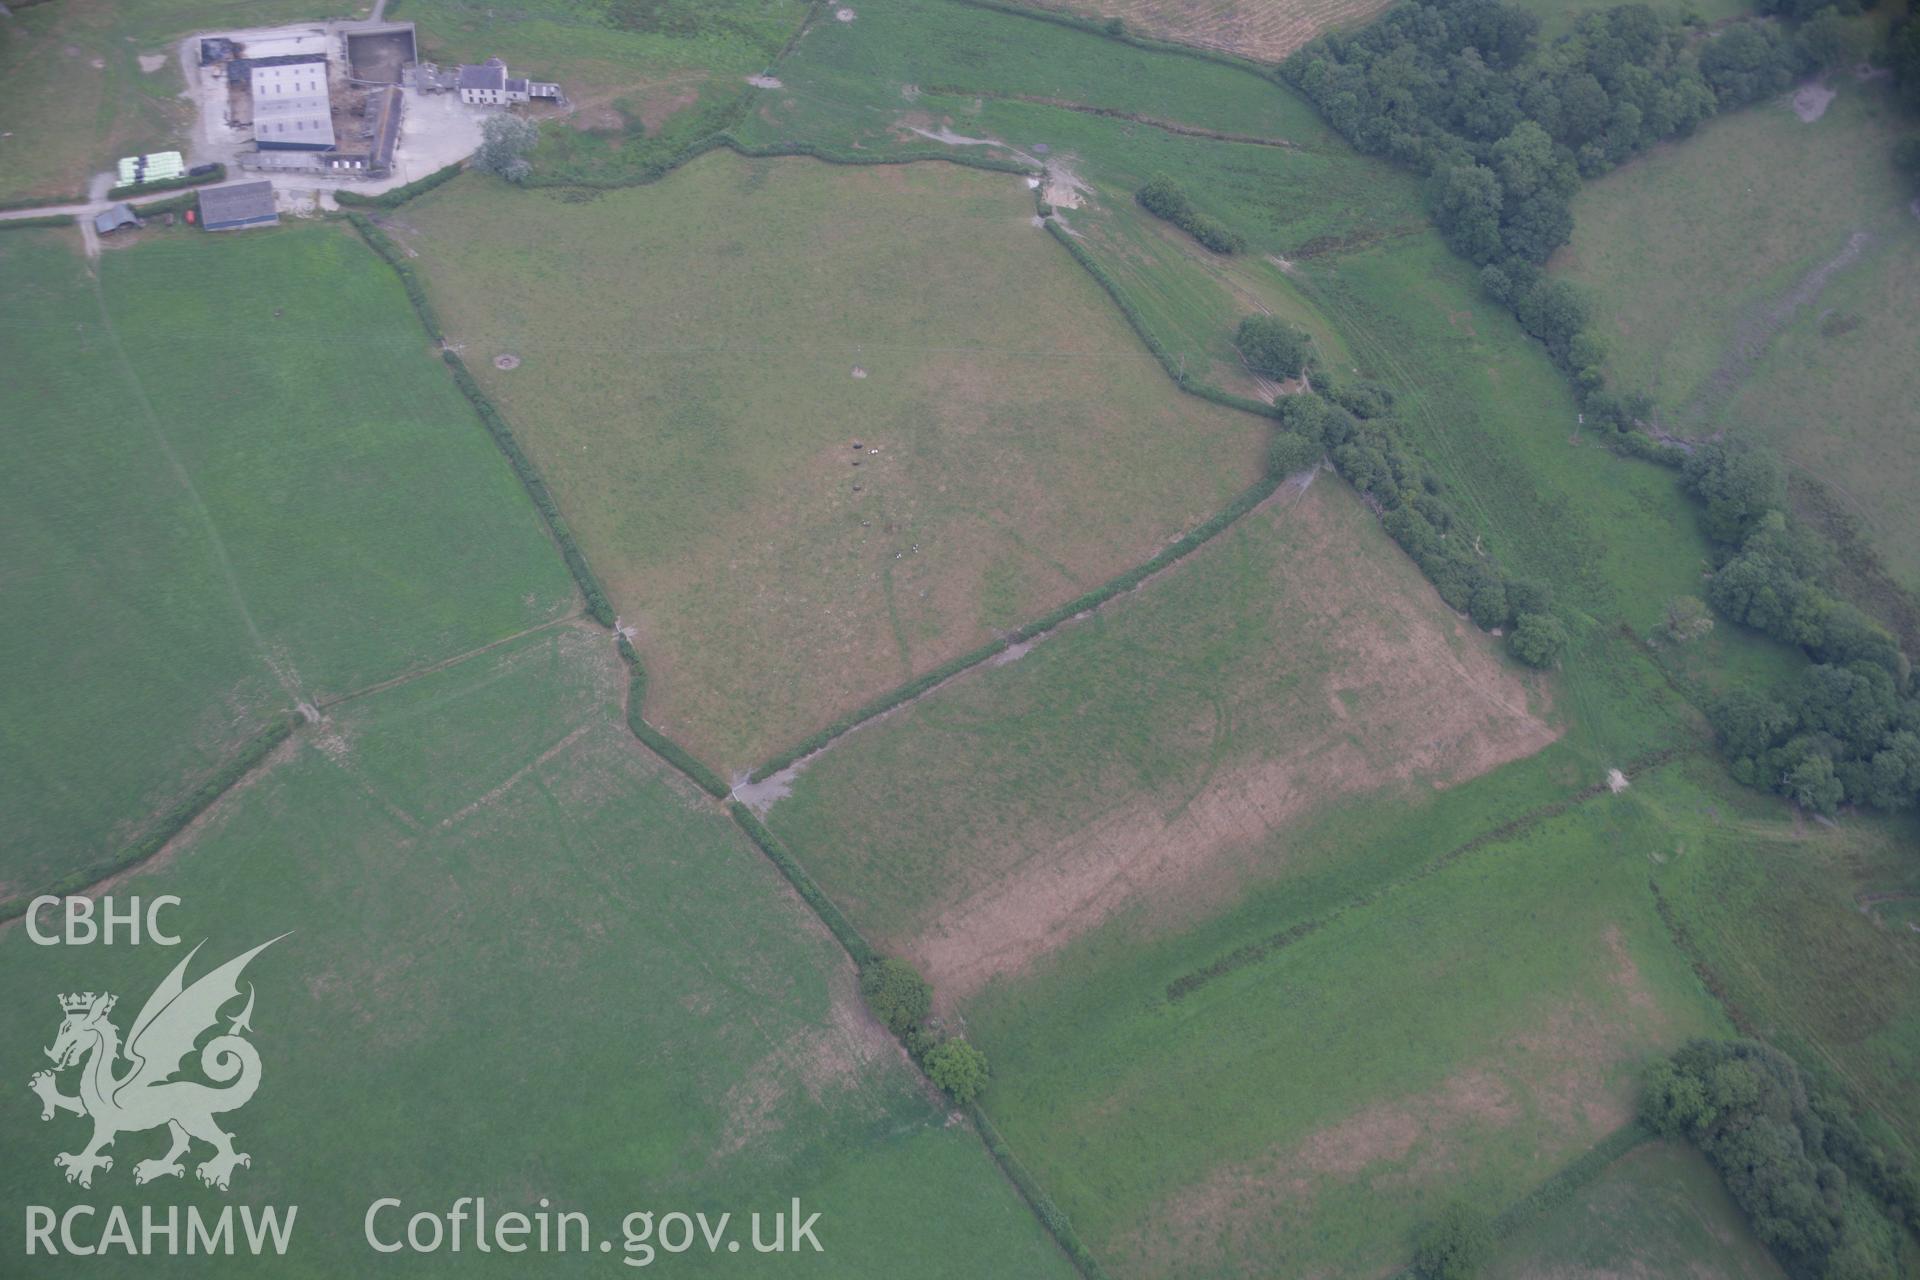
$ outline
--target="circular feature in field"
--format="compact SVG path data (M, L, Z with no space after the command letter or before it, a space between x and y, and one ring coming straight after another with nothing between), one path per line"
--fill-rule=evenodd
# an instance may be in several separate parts
M854 10L849 7L843 7L836 10L835 15L837 21L844 22L852 22L857 16Z
M494 358L494 366L501 370L511 370L518 367L521 362L520 357L511 353L502 353Z

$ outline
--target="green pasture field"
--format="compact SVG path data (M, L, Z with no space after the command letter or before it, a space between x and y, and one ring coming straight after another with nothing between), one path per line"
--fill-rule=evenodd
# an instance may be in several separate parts
M417 23L424 56L444 63L475 62L498 55L518 74L559 81L571 100L583 106L675 85L695 84L707 74L745 76L759 71L797 31L808 8L804 0L523 0L508 6L477 0L390 0L386 16Z
M1135 912L1162 931L1235 897L1243 884L1298 871L1291 835L1307 818L1343 803L1389 807L1543 749L1555 736L1542 682L1523 680L1478 633L1453 618L1350 492L1324 473L1302 494L1295 484L1179 565L1100 611L1040 640L1014 662L983 669L839 743L799 771L791 798L775 801L768 820L876 944L914 957L946 1002L1018 973L1107 917Z
M1559 273L1590 291L1615 386L1654 394L1664 427L1684 436L1731 431L1772 445L1824 496L1811 514L1839 513L1858 522L1898 583L1920 592L1920 532L1911 518L1910 495L1920 475L1909 441L1920 428L1920 409L1904 380L1920 331L1911 301L1920 285L1920 224L1907 207L1911 195L1890 160L1896 139L1913 132L1884 82L1860 83L1843 74L1828 83L1837 95L1813 124L1803 123L1782 99L1714 120L1686 141L1662 149L1586 187L1575 201L1575 239L1556 262ZM1856 251L1848 248L1856 232L1866 237Z
M944 0L922 4L871 6L851 22L819 21L773 71L786 89L765 91L777 109L806 124L798 132L819 139L856 130L887 130L892 112L912 112L923 95L994 97L1028 95L1136 113L1205 128L1281 138L1316 146L1335 137L1304 102L1278 89L1262 94L1258 88L1272 83L1256 73L1184 55L1138 48L1043 20Z
M1190 374L1237 394L1258 396L1263 390L1242 368L1229 340L1238 315L1264 309L1285 315L1313 331L1330 363L1347 359L1337 335L1300 298L1274 257L1310 256L1413 231L1424 225L1416 184L1389 167L1355 158L1298 99L1272 80L1245 70L1137 48L1033 19L951 3L863 15L857 22L817 27L776 69L784 87L762 91L753 114L734 132L749 145L815 144L845 155L880 154L1021 162L1051 169L1048 191L1062 221L1120 284L1149 330ZM1200 207L1235 224L1249 239L1252 252L1221 259L1137 208L1132 193L1161 171L1180 181ZM944 130L977 143L944 143L924 136Z
M250 1105L221 1118L252 1158L225 1195L186 1178L149 1184L139 1196L163 1204L300 1206L293 1245L275 1274L518 1275L620 1267L621 1218L631 1210L732 1212L741 1238L750 1213L803 1202L825 1252L753 1260L782 1275L1072 1276L1071 1268L966 1125L957 1125L859 1003L850 961L733 825L629 737L618 712L624 674L603 631L570 625L342 705L297 738L167 860L120 883L116 893L181 897L169 919L190 943L208 939L189 976L285 932L248 970L263 1083ZM128 1201L135 1162L164 1150L165 1133L123 1133L89 1191L65 1183L51 1156L81 1142L83 1122L65 1114L44 1125L23 1086L59 1021L55 992L107 988L121 997L115 1020L124 1033L145 996L187 947L36 948L17 923L0 934L0 998L17 1028L0 1053L23 1098L0 1119L0 1194L12 1205ZM491 1210L580 1209L616 1252L594 1260L478 1253L376 1256L363 1240L363 1216L377 1197L401 1198L393 1235L413 1211L445 1212L460 1195L486 1195ZM37 1267L35 1274L255 1275L261 1263L245 1258L99 1258ZM676 1273L738 1272L726 1254L657 1257Z
M1647 854L1664 835L1645 820L1636 791L1665 791L1660 771L1643 773L1624 796L1601 795L1446 861L1452 831L1486 821L1485 803L1523 789L1562 799L1570 788L1552 785L1568 761L1543 757L1390 814L1345 811L1302 840L1319 874L1272 886L1254 902L1173 939L1144 942L1123 920L1089 937L1026 982L993 988L966 1012L970 1033L994 1055L999 1075L988 1099L994 1120L1101 1254L1135 1259L1135 1275L1239 1275L1255 1263L1288 1274L1379 1274L1405 1262L1415 1227L1455 1197L1495 1212L1528 1193L1630 1117L1645 1060L1692 1035L1724 1033L1727 1024L1664 930L1646 887ZM1390 859L1403 868L1346 904L1321 905L1332 877L1357 878L1342 856L1379 876ZM1249 946L1271 949L1173 1001L1168 987ZM1369 825L1376 844L1332 842Z
M13 453L0 485L0 533L12 569L1 588L0 662L9 674L0 697L0 808L8 813L3 902L114 856L276 713L336 697L575 612L579 602L532 505L435 359L393 273L344 228L312 227L214 237L177 228L104 253L90 276L72 232L10 231L0 245L8 365L4 417Z
M1920 898L1920 870L1912 856L1920 827L1910 814L1893 819L1848 816L1837 830L1812 823L1752 794L1731 789L1712 801L1709 822L1686 810L1657 812L1657 817L1683 834L1654 876L1704 969L1726 990L1730 1006L1756 1034L1788 1050L1813 1073L1841 1086L1910 1148L1920 1141L1920 1084L1910 1067L1920 1046L1920 934L1909 927L1911 904Z
M240 15L230 0L57 0L18 8L0 23L0 114L8 136L0 139L0 201L83 194L92 175L112 168L120 156L177 147L191 109L178 97L184 85L173 39L212 24L263 25L317 15L305 0L250 0ZM139 56L164 55L165 63L152 72L141 70Z
M395 230L414 249L447 329L541 467L649 667L648 719L723 770L745 770L855 705L1104 581L1218 510L1259 474L1264 422L1179 395L1093 282L1033 221L1022 179L935 165L859 169L711 154L651 186L575 203L465 177L406 207ZM503 372L491 360L510 351L523 363Z
M1710 1165L1694 1150L1680 1143L1648 1142L1619 1159L1567 1203L1529 1224L1503 1243L1483 1272L1489 1280L1530 1280L1541 1275L1581 1280L1624 1275L1689 1276L1704 1280L1781 1280L1783 1272L1751 1235L1740 1212Z

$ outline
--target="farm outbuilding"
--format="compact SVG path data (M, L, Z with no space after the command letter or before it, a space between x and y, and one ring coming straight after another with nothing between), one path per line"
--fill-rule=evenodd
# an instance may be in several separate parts
M94 227L98 234L107 235L127 227L140 227L141 220L127 203L119 203L94 216Z
M237 229L249 226L277 223L278 217L272 182L260 180L203 189L199 196L199 207L203 228L210 231Z

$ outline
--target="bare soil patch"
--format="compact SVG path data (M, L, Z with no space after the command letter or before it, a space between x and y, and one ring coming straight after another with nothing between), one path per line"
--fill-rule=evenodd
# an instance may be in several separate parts
M641 100L638 118L645 133L649 136L657 134L668 119L678 112L694 105L698 100L698 89L688 88L675 91L649 94Z
M901 1052L897 1043L867 1011L857 989L857 975L850 961L841 961L830 975L831 1007L825 1024L808 1024L782 1038L776 1038L767 1054L726 1093L727 1120L713 1153L717 1162L783 1129L788 1100L800 1095L818 1104L859 1089L879 1060ZM767 1036L774 1030L756 1025L756 1031Z
M1245 520L1299 525L1273 582L1273 607L1292 615L1288 626L1326 650L1273 655L1268 687L1288 692L1227 710L1236 722L1264 718L1281 725L1285 749L1221 766L1192 797L1124 790L1089 821L1071 821L1064 830L1022 832L1021 842L978 849L948 900L904 948L934 983L944 1006L963 999L996 977L1016 972L1127 906L1142 905L1154 925L1171 925L1234 893L1247 876L1286 854L1271 838L1332 799L1394 785L1449 786L1545 748L1560 732L1528 707L1528 688L1485 639L1454 617L1395 557L1356 554L1352 539L1366 525L1350 493L1329 483L1306 490L1290 503L1271 503ZM1219 726L1186 726L1202 750Z
M494 357L493 364L497 369L506 370L511 370L519 366L521 362L520 357L511 353L503 353Z
M1803 123L1811 124L1819 120L1837 95L1835 91L1817 81L1802 86L1796 91L1791 100L1792 109Z

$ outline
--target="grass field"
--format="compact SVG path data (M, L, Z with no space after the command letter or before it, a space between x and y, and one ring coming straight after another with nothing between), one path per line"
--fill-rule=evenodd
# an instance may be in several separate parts
M387 15L418 23L424 56L444 62L478 62L489 56L503 57L514 70L561 81L572 100L586 105L611 95L642 93L670 82L688 84L706 73L744 76L756 72L775 55L798 28L807 8L803 0L526 0L507 7L475 0L392 0Z
M1786 1048L1809 1068L1844 1088L1909 1146L1920 1140L1920 1084L1911 1068L1920 1046L1920 933L1910 928L1911 905L1920 899L1920 871L1911 855L1920 831L1911 815L1892 820L1852 817L1837 831L1807 823L1743 792L1731 791L1712 803L1712 821L1689 833L1654 876L1701 962L1752 1032ZM1665 811L1658 816L1682 832L1699 816Z
M343 228L312 227L230 238L178 231L105 254L90 277L71 233L9 232L0 247L0 283L10 303L0 329L11 352L3 417L15 452L0 484L0 539L9 547L0 660L10 676L0 697L0 806L9 816L1 902L111 857L276 712L338 696L574 612L578 602L531 503L433 359L394 275Z
M465 178L406 208L398 232L417 251L450 332L540 464L649 665L648 718L723 769L745 769L854 705L1101 582L1215 511L1257 475L1263 424L1178 395L1083 272L1039 229L1021 179L935 166L842 170L804 160L750 161L716 153L654 185L575 204ZM508 351L523 361L508 372L490 362Z
M162 864L121 883L116 893L180 895L174 920L190 942L210 938L193 973L288 930L249 970L264 1083L249 1107L224 1119L253 1158L225 1197L188 1177L149 1185L140 1196L163 1203L299 1205L295 1243L275 1274L330 1276L364 1273L528 1275L529 1259L496 1253L375 1258L361 1236L367 1205L384 1194L441 1213L460 1195L487 1195L494 1213L551 1203L590 1214L593 1240L619 1240L629 1210L732 1212L743 1237L747 1214L802 1200L826 1252L755 1261L784 1275L1072 1276L1071 1269L965 1125L952 1125L891 1040L859 1008L850 961L735 828L634 743L618 719L623 674L602 631L568 627L546 633L343 706L299 737ZM186 948L35 948L17 924L0 933L0 994L22 1028L0 1050L7 1079L24 1083L58 1019L55 991L106 987L121 995L120 1028ZM81 1137L73 1116L42 1125L28 1098L0 1119L0 1195L13 1205L112 1201L132 1195L132 1164L163 1149L165 1134L124 1134L90 1192L66 1184L50 1158ZM254 1259L120 1259L68 1263L77 1270L147 1275L257 1274ZM730 1260L661 1256L671 1270L709 1274ZM611 1266L550 1256L538 1271Z
M1131 918L1157 931L1190 922L1293 864L1290 832L1341 802L1390 806L1538 751L1553 739L1542 686L1525 683L1480 636L1451 617L1350 493L1328 477L1301 492L1297 483L1192 558L1089 620L1069 624L1011 664L986 669L846 741L802 769L792 799L775 802L770 820L877 944L912 956L950 1006L999 978L1014 978L1109 918Z
M1700 1280L1778 1280L1784 1274L1753 1238L1717 1175L1698 1153L1682 1145L1653 1141L1624 1156L1573 1199L1505 1241L1483 1273L1491 1280L1528 1280L1548 1276L1561 1280L1597 1280L1618 1276L1688 1276Z
M1599 796L1520 832L1447 858L1454 840L1525 795L1566 797L1567 757L1555 754L1392 812L1353 806L1300 833L1300 873L1181 937L1146 943L1122 920L1084 939L1028 982L993 988L967 1011L968 1028L1000 1064L989 1105L999 1125L1098 1249L1136 1275L1241 1275L1253 1260L1286 1274L1380 1274L1405 1261L1414 1228L1448 1199L1464 1197L1494 1212L1535 1187L1629 1117L1641 1066L1652 1052L1725 1025L1663 930L1645 887L1647 842L1657 839L1632 796ZM1176 1001L1169 989L1240 956ZM1636 779L1633 791L1663 787L1654 772ZM1330 902L1340 883L1358 895Z
M1809 825L1724 777L1696 706L1720 687L1778 680L1802 660L1727 626L1686 649L1653 638L1667 600L1697 590L1708 550L1673 473L1596 448L1561 377L1426 226L1413 180L1346 151L1294 96L1249 72L960 3L860 6L849 21L824 12L735 131L745 145L807 145L850 159L989 156L1046 167L1044 196L1177 369L1255 395L1225 338L1243 313L1272 309L1308 329L1333 376L1376 378L1469 534L1511 569L1552 581L1574 642L1559 673L1527 675L1441 602L1336 476L1295 483L1161 576L854 733L806 763L766 820L858 927L935 979L938 1013L991 1055L986 1113L1112 1276L1390 1275L1446 1200L1509 1211L1628 1123L1645 1063L1693 1034L1761 1033L1852 1094L1887 1135L1920 1135L1913 821ZM461 1193L587 1209L605 1235L629 1208L753 1211L798 1197L824 1214L819 1275L1068 1275L1066 1262L978 1144L859 1007L849 964L771 866L624 730L610 637L577 623L558 557L440 372L385 268L332 228L175 240L107 254L98 305L59 242L14 232L0 265L24 333L75 335L13 377L58 411L4 505L48 570L3 582L9 614L68 620L69 633L10 636L7 758L55 747L31 792L50 830L204 768L260 711L311 696L325 713L119 893L179 893L181 919L225 954L292 927L256 969L268 1086L237 1122L256 1156L242 1194L303 1206L299 1274L342 1275L361 1266L360 1215L382 1193L439 1210ZM1230 500L1257 472L1265 424L1179 395L1096 281L1039 227L1023 177L924 164L850 167L713 154L641 189L520 191L468 175L393 215L450 336L540 465L649 668L648 717L717 766L744 770L850 707L1136 564ZM660 92L704 109L789 15L781 5L540 4L515 10L403 0L396 15L459 30L445 48L668 79L605 105L629 136ZM1503 1241L1497 1274L1774 1274L1696 1156L1642 1145ZM34 949L0 925L0 1000L53 1017L52 990L107 986L136 1001L175 956ZM25 1100L0 1120L0 1197L62 1205L125 1185L140 1139L85 1193L50 1167L78 1122L39 1126ZM1136 208L1131 191L1163 169L1248 240L1249 253L1216 260ZM76 761L135 696L148 698L108 771ZM115 587L156 622L150 653L115 634ZM35 1032L0 1046L0 1079L29 1072ZM358 402L411 395L405 433ZM126 420L145 421L161 460L128 451ZM1138 0L1134 20L1205 7ZM550 138L540 163L596 158Z
M1575 238L1558 263L1560 273L1590 289L1610 352L1608 368L1618 386L1652 392L1668 429L1687 436L1733 431L1775 446L1816 490L1810 515L1838 512L1858 522L1896 580L1910 592L1920 590L1920 533L1910 515L1909 493L1920 478L1920 454L1911 445L1920 413L1905 381L1908 354L1920 344L1920 320L1910 303L1920 285L1920 225L1890 158L1895 140L1914 127L1901 119L1887 85L1840 76L1830 82L1837 95L1814 123L1803 123L1782 100L1710 122L1695 138L1664 148L1586 188L1575 203ZM1668 229L1650 238L1649 224Z
M20 8L0 21L0 116L6 120L5 136L0 138L0 201L85 193L89 176L112 168L118 157L177 145L188 119L188 106L178 97L184 84L171 39L208 25L241 21L252 26L317 15L303 0L249 0L242 13L228 0L59 0ZM151 72L141 69L140 56L164 55L164 63Z

